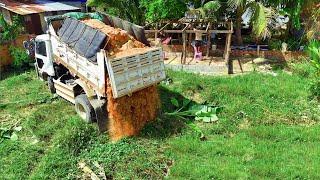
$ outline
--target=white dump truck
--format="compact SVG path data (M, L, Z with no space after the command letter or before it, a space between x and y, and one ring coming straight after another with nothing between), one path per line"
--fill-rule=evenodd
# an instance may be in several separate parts
M82 118L88 122L97 122L101 132L106 130L107 113L105 107L107 102L106 85L106 77L110 80L114 99L129 95L152 85L156 84L165 79L165 74L164 65L162 57L162 50L158 48L149 48L145 51L118 58L110 58L105 48L108 42L108 36L97 29L88 26L79 20L65 16L51 17L46 19L48 26L47 34L40 35L28 42L24 42L25 48L30 49L29 53L34 55L36 61L35 65L38 77L47 82L50 91L75 104L76 111ZM115 17L104 14L102 14L103 22L109 26L126 30L125 26L131 29L126 31L141 42L145 41L144 33L144 29L141 27Z

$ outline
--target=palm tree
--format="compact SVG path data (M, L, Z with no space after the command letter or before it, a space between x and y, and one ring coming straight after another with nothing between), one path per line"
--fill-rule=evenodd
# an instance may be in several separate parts
M241 33L242 23L242 17L245 12L249 12L247 13L250 19L250 22L253 28L253 33L255 37L261 39L261 38L265 39L267 37L271 36L270 26L272 23L276 14L273 8L269 7L269 8L265 7L261 2L257 2L254 0L228 0L228 3L229 7L230 7L236 11L236 19L235 28L236 40L238 45L242 45L243 41Z

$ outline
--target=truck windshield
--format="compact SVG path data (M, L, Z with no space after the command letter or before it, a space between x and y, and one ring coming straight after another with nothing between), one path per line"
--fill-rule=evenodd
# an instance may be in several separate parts
M47 56L46 50L46 46L44 41L40 41L42 42L36 42L36 54L42 55L43 56Z

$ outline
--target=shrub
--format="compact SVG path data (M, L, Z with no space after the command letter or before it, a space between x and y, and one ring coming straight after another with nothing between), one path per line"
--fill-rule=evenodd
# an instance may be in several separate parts
M315 72L316 72L314 67L311 64L310 66L310 61L303 61L301 62L296 63L298 62L296 62L290 63L289 66L291 70L293 73L305 78L310 78L314 77Z
M270 39L268 43L269 48L272 50L281 50L282 46L282 41L277 39Z
M308 47L308 51L311 61L312 65L314 66L316 70L315 77L315 81L312 83L311 90L312 95L318 99L320 99L320 41L318 40L314 40L312 41L311 41Z
M27 53L24 49L12 46L11 46L9 50L10 50L10 55L11 55L13 59L13 63L12 65L16 68L21 68L25 66L30 62L31 62L31 59Z
M12 24L7 23L4 18L2 14L0 14L0 25L1 29L0 38L0 44L9 41L11 41L17 38L17 36L23 32L22 20L20 16L13 16Z

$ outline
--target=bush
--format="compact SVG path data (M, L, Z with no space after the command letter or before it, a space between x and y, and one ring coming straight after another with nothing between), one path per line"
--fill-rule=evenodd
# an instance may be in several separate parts
M270 39L268 43L269 48L272 50L281 50L282 46L282 41L277 39Z
M7 23L4 18L2 14L0 14L0 25L1 29L0 38L0 44L6 42L11 41L17 38L17 36L23 32L22 19L20 16L13 16L12 24Z
M314 67L311 64L310 66L310 61L304 61L300 62L296 63L296 62L289 64L289 66L291 70L293 73L305 78L310 78L314 77L315 72L316 72Z
M320 99L320 80L316 80L312 82L310 89L312 97L314 97L318 99L319 101Z
M31 59L27 53L24 49L12 46L11 46L9 50L10 50L10 55L11 55L13 59L13 63L12 65L16 68L21 68L27 65L28 65L29 62L31 62Z
M311 92L313 96L320 100L320 41L318 40L314 40L312 41L311 41L308 47L308 51L311 61L312 65L314 66L316 70L315 75L315 80L312 84L311 88Z

